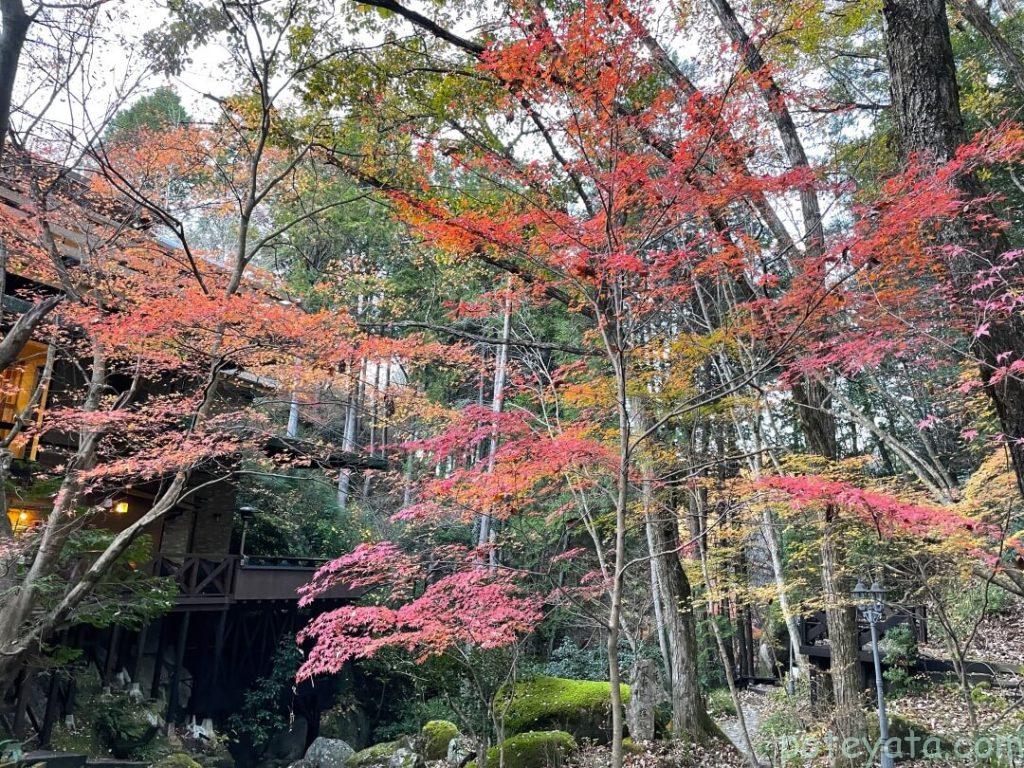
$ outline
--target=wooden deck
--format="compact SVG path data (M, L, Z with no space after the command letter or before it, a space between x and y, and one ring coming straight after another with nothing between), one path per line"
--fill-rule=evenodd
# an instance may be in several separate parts
M174 611L221 610L237 602L293 602L299 599L298 589L310 581L315 573L326 561L314 558L223 555L192 553L179 554L161 553L155 560L153 567L156 574L174 578L178 585L179 594ZM358 597L358 592L340 585L318 599L327 600L343 600Z
M828 628L824 611L820 611L802 618L799 625L800 645L800 653L813 659L831 659L831 649L828 643ZM928 640L926 608L922 606L887 608L878 627L879 636L882 637L888 631L899 626L908 626L919 644L926 644ZM871 632L870 627L866 621L861 619L858 623L858 647L863 649L870 644ZM874 662L869 648L860 654L861 661Z

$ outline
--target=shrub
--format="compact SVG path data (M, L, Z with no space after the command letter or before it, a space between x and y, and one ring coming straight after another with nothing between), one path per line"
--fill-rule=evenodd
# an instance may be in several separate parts
M756 748L759 754L777 764L780 758L778 751L781 745L792 743L793 739L808 734L807 725L801 716L800 707L801 702L809 702L808 680L805 677L799 681L799 687L794 696L789 696L783 688L775 691L768 696L756 737ZM803 765L802 755L798 754L788 754L783 756L786 765Z
M517 734L529 731L559 730L568 732L579 738L591 738L601 741L607 741L610 719L610 684L606 682L568 679L552 677L540 677L517 683L505 718L505 728L508 733ZM624 703L629 699L629 687L623 684L620 689Z
M443 699L438 697L423 699L411 697L404 703L398 707L391 722L376 727L373 732L374 739L378 741L392 741L404 735L417 732L424 724L433 721L451 721L457 716L450 705Z
M607 680L609 674L606 648L601 644L586 648L582 647L571 637L567 637L552 651L549 661L541 668L544 676L597 681ZM627 649L620 651L620 669L628 669L632 667L634 659L632 653Z
M289 711L295 674L302 659L302 651L296 646L294 639L286 637L279 645L275 653L272 670L268 676L257 679L249 690L245 692L241 710L229 718L228 725L236 742L256 756L261 755L276 732L287 730Z
M913 676L918 663L919 653L916 640L909 626L902 625L888 630L880 644L885 656L885 662L888 667L883 673L883 677L889 688L890 693L897 697L913 693L917 686Z
M458 727L452 722L445 720L432 720L424 725L420 733L422 755L428 760L438 760L446 757L449 744L459 733Z
M507 768L557 768L562 765L567 755L578 748L575 740L569 733L562 731L532 731L518 734L507 739L500 745L500 749L504 752L504 763ZM487 766L497 766L499 762L499 747L495 746L488 750L487 759Z
M159 729L147 711L125 695L104 695L96 703L94 726L102 741L116 758L127 759L143 755L147 746L154 741Z
M734 716L737 714L730 690L727 688L715 688L710 691L707 696L707 706L709 714L715 717Z

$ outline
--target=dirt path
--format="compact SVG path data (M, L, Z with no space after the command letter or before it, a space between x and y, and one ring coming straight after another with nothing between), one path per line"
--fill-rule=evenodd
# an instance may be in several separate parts
M748 733L752 741L756 742L756 736L762 720L762 709L759 701L767 691L754 686L746 692L742 699L744 716ZM733 744L740 753L749 757L749 755L738 716L720 719L718 724L723 733Z

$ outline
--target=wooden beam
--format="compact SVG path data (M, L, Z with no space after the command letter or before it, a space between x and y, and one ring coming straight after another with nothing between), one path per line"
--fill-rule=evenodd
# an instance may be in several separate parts
M150 688L150 698L155 699L158 697L159 693L163 663L163 655L166 647L167 623L167 617L160 619L158 634L158 641L154 663L154 667L153 676Z
M180 705L179 696L180 679L191 616L191 612L184 612L181 617L175 651L175 659L170 684L168 699L167 713L165 718L167 722L171 723Z
M59 671L53 668L50 672L50 677L46 697L46 701L42 725L39 734L39 747L44 750L49 744L56 715L58 704L59 687L58 683Z

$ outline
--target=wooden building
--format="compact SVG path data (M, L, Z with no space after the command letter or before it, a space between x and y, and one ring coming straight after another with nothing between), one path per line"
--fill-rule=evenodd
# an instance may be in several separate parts
M308 582L321 563L302 552L282 552L272 556L249 557L244 548L248 510L239 508L231 480L207 484L208 477L193 478L197 491L145 531L153 545L151 560L136 566L176 583L178 595L170 611L142 628L69 626L58 641L80 649L86 662L96 667L104 684L120 683L141 697L164 700L166 721L216 720L237 709L252 681L268 672L280 639L297 631L313 614L356 597L351 591L339 587L304 610L299 608L297 589ZM45 669L24 669L12 700L0 703L0 734L45 748L55 723L74 714L76 702L75 677ZM10 430L39 382L47 354L46 344L34 340L25 345L16 364L6 370L0 383L0 431ZM73 435L49 434L16 441L10 448L15 461L11 474L59 464L74 445ZM105 510L92 516L87 524L118 532L147 512L154 496L144 487L128 489L104 501ZM46 501L13 499L6 513L15 536L26 534L48 511ZM23 276L7 272L3 300L5 330L30 305L13 294L30 284L43 294L57 288L33 283ZM39 418L48 404L59 403L63 392L80 389L82 372L72 365L57 365L42 399ZM326 465L334 469L384 468L383 459L349 452L328 457ZM25 200L0 180L0 209L16 210ZM271 454L299 450L298 440L282 436L270 440L265 449ZM75 233L64 232L72 262Z

